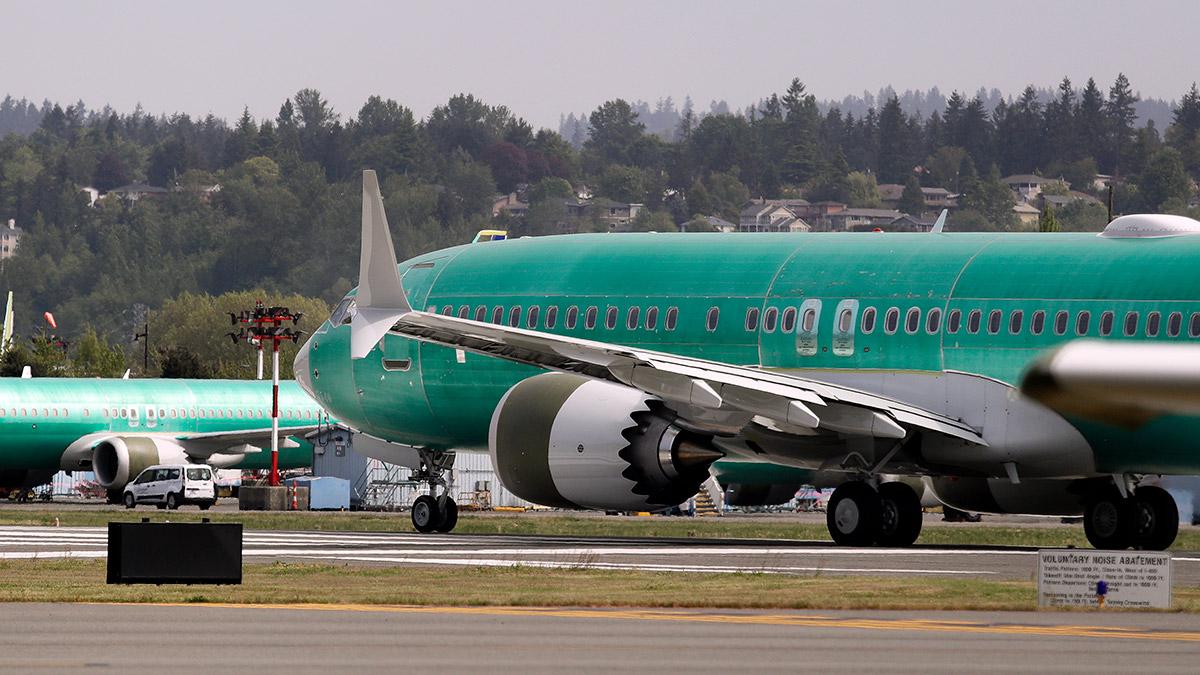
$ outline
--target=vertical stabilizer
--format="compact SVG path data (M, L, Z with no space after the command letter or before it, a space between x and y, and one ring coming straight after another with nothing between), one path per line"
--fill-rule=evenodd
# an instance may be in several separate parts
M933 233L943 233L948 213L948 209L943 209L933 225L930 232Z
M3 319L3 326L0 332L0 354L4 353L10 345L13 329L13 294L10 290L7 295L7 300L6 307Z
M403 289L377 178L374 171L368 170L363 172L362 236L359 283L356 300L356 311L351 324L351 358L364 358L387 332L398 318L411 310Z

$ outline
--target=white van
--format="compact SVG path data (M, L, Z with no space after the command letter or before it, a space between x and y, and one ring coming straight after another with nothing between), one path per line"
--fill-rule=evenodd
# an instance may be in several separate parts
M201 510L208 510L216 501L216 496L212 470L207 465L179 464L151 466L141 472L136 479L125 486L123 500L126 508L134 508L141 503L153 503L159 508L175 509L184 504L197 504Z

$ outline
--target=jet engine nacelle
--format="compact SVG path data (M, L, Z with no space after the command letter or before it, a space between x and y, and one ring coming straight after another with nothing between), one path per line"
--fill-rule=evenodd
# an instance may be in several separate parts
M158 437L138 436L112 436L102 440L95 445L93 450L92 467L98 483L106 489L119 490L146 468L155 464L188 462L188 457L183 447L168 439Z
M963 511L973 512L1065 516L1078 516L1083 514L1086 500L1094 492L1112 484L1108 478L1067 480L1045 479L1025 479L1016 485L1007 479L984 478L938 477L928 479L928 484L938 499L944 504Z
M709 465L723 455L713 446L711 436L691 432L678 425L658 399L632 388L569 374L551 373L526 379L510 388L496 408L490 425L489 448L494 466L503 485L520 498L546 506L603 510L659 510L680 504L694 495L709 476Z

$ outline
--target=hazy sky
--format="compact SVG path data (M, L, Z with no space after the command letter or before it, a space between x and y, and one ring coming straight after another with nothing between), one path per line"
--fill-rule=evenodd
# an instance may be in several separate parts
M556 127L560 113L589 111L608 98L655 100L669 94L679 102L689 93L702 109L711 99L724 99L737 108L785 86L798 75L821 100L877 90L882 86L976 90L981 85L1013 93L1029 83L1051 87L1065 74L1081 85L1090 74L1106 89L1120 70L1144 96L1176 98L1200 75L1200 4L1197 0L1096 2L858 1L808 1L554 2L261 2L210 0L203 2L41 2L0 0L0 92L37 100L75 101L127 111L139 102L150 112L183 112L235 118L246 104L256 117L274 116L283 100L305 86L319 89L343 116L353 115L370 93L396 99L421 116L456 92L471 92L492 104L504 104L536 125Z

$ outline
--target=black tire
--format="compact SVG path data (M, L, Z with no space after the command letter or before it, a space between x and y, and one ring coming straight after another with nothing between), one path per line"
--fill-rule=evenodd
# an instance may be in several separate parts
M881 508L879 494L867 483L860 481L850 481L839 486L834 492L830 500L827 512L827 527L834 541L839 545L852 546L869 546L874 542L879 529L880 514Z
M198 505L200 510L205 511L209 510L209 509L213 504L213 502L200 502Z
M435 529L439 532L445 533L453 530L457 523L458 519L458 508L456 502L448 496L444 495L436 499L440 516L440 521Z
M1134 547L1145 550L1166 550L1174 541L1178 533L1179 521L1178 509L1173 497L1163 488L1155 486L1146 486L1138 488L1132 500L1132 520L1131 527Z
M168 493L166 497L165 506L168 510L174 510L178 509L179 505L178 499L174 493Z
M130 509L134 509L136 506L136 499L131 492L126 492L123 497L123 501L125 508Z
M1092 497L1085 506L1084 523L1085 535L1094 548L1102 550L1121 550L1129 548L1133 542L1132 531L1133 513L1129 499L1122 498L1114 487L1110 490L1104 490Z
M439 525L441 520L436 500L431 495L421 495L414 501L411 511L411 517L414 528L419 532L426 533L434 531Z
M920 498L912 487L902 482L889 482L881 485L878 492L881 506L879 529L875 540L878 545L892 547L910 547L919 537L922 526L922 511Z

